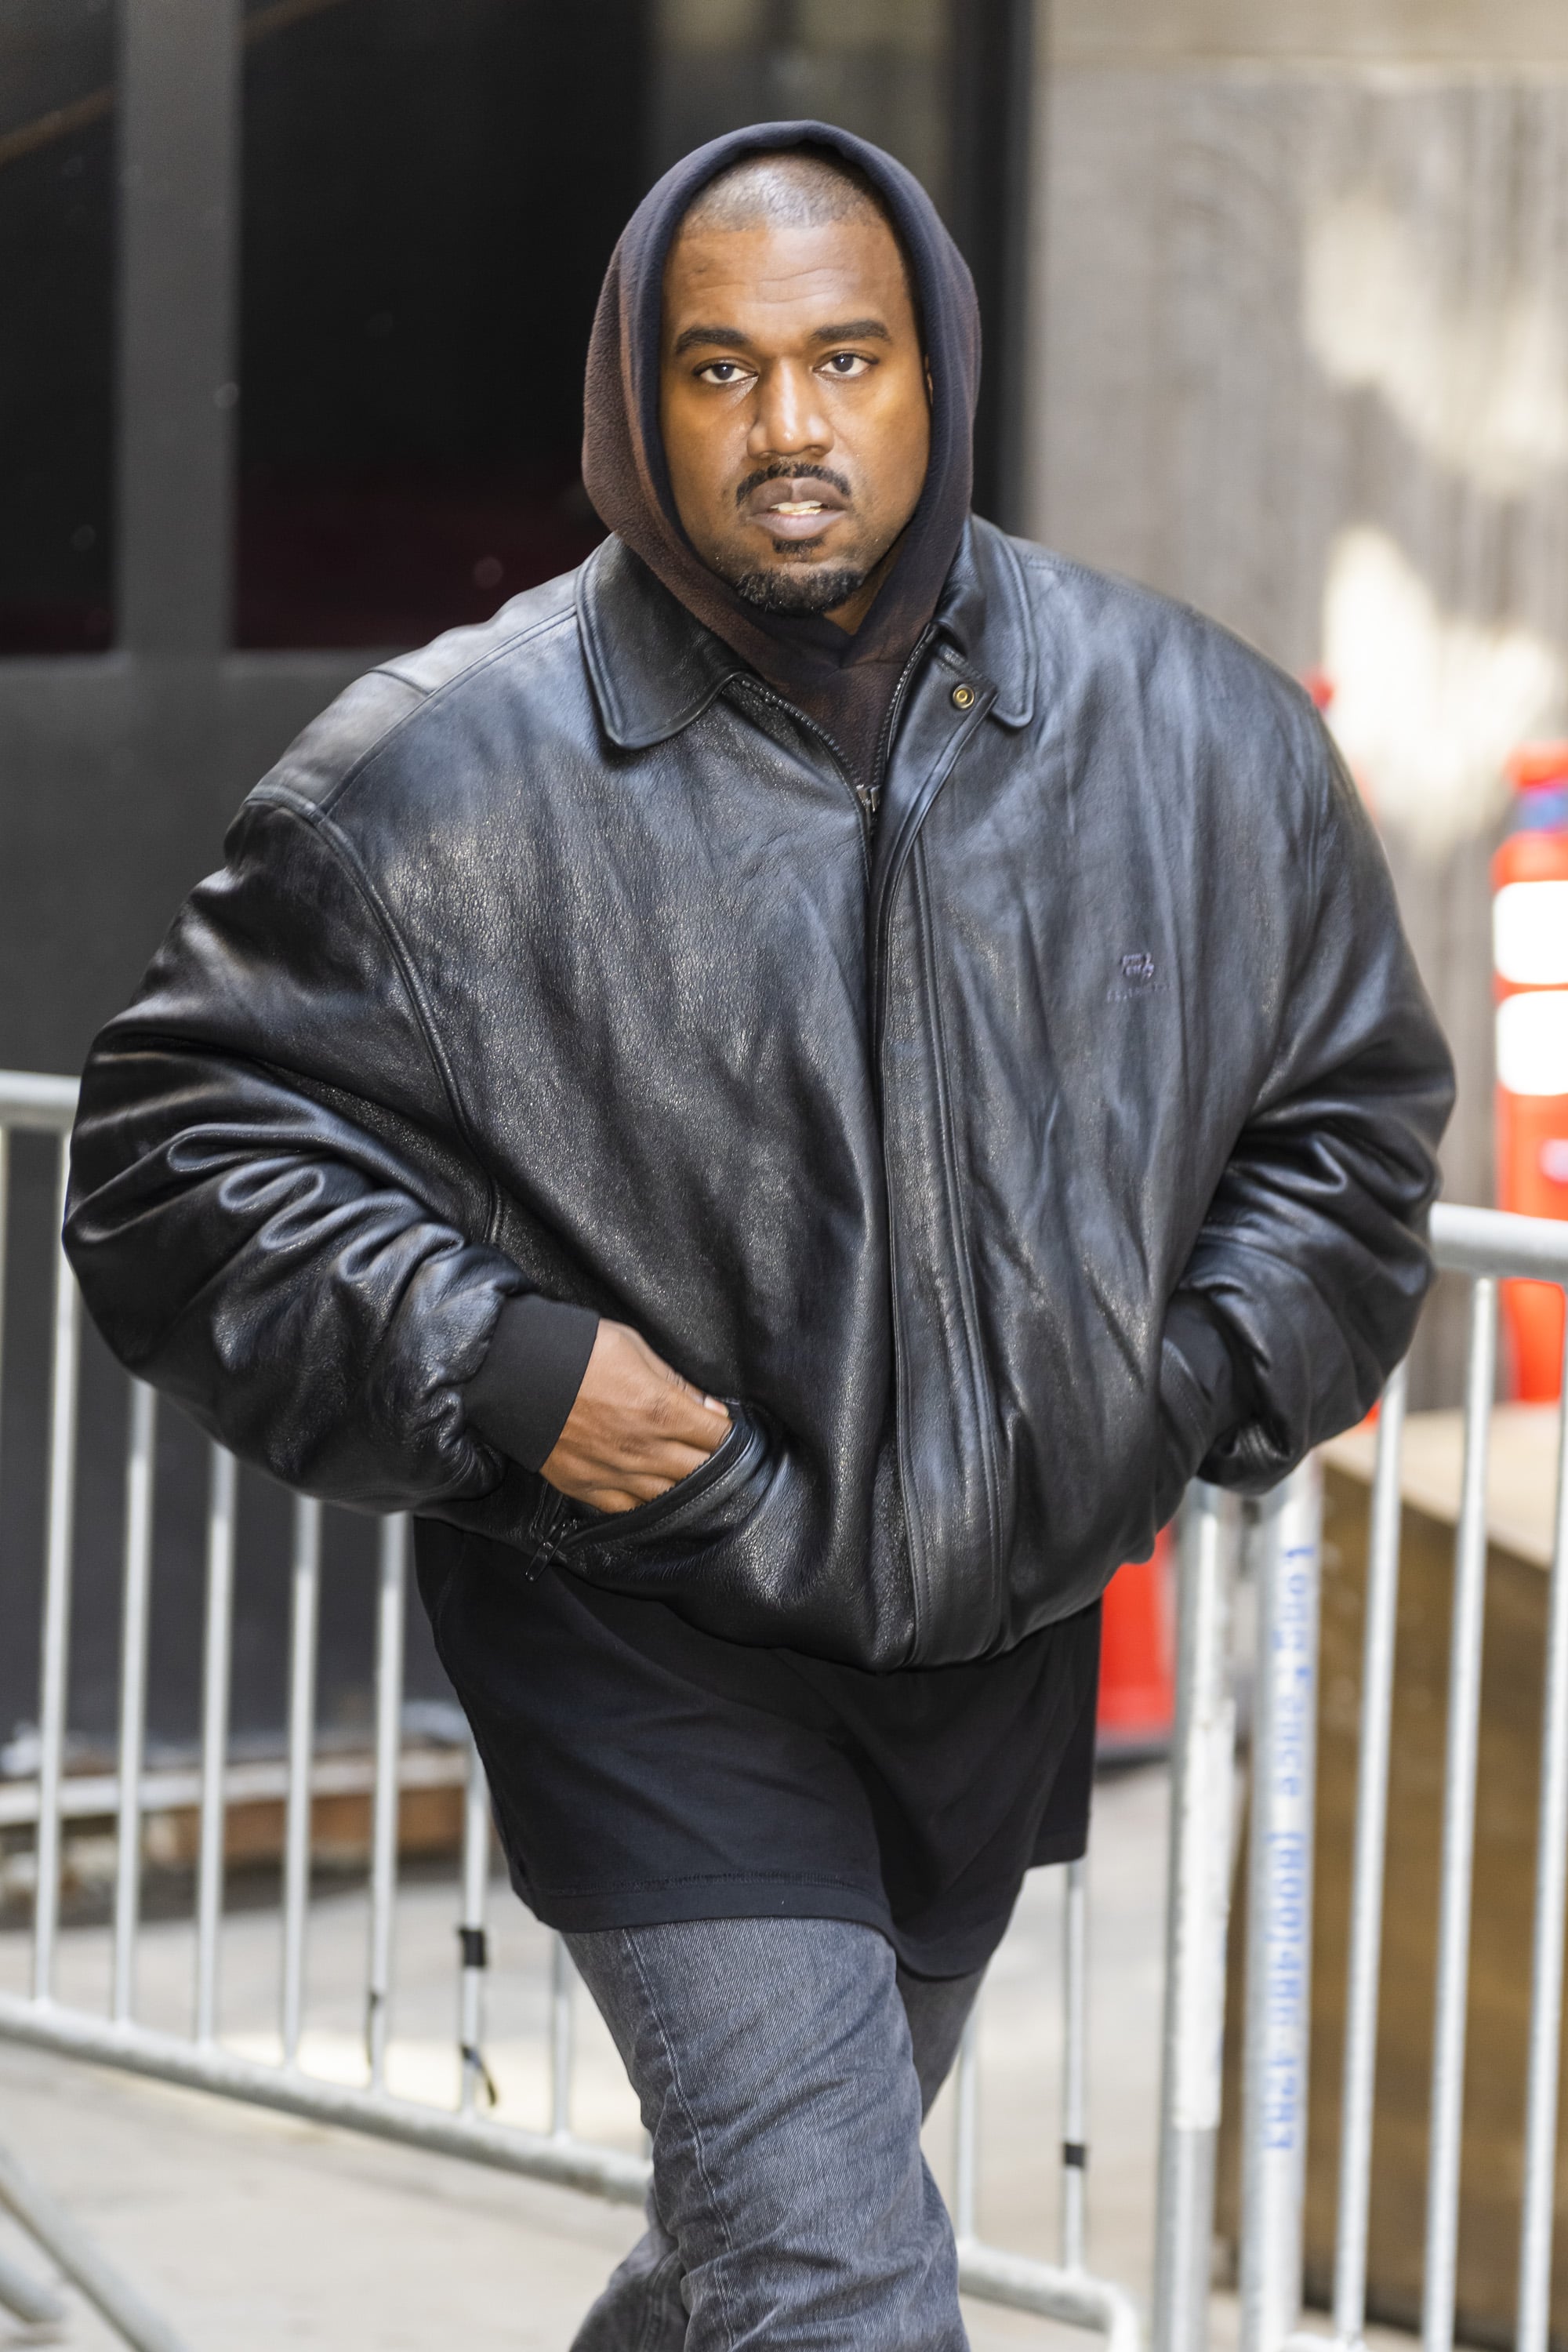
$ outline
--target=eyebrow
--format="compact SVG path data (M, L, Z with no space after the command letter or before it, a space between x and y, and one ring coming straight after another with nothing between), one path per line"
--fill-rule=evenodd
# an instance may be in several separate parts
M708 345L740 351L752 349L752 340L737 328L720 325L696 324L682 331L673 345L673 356L679 357L696 346ZM891 342L892 337L887 325L877 318L863 319L830 324L814 331L810 340L819 345L869 339Z
M697 324L683 331L674 344L674 355L679 356L694 347L703 344L714 344L726 348L741 350L750 349L750 339L739 330L722 326Z

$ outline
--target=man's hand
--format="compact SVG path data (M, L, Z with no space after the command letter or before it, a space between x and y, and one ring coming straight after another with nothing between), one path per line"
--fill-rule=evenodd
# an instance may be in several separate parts
M731 1423L724 1404L698 1391L651 1349L638 1333L626 1325L602 1319L581 1387L562 1434L542 1466L542 1476L560 1492L607 1513L622 1512L656 1497L696 1469L718 1448Z

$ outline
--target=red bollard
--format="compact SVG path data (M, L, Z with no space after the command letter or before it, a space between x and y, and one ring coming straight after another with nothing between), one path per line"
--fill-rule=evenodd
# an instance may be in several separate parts
M1497 1003L1497 1200L1500 1208L1529 1215L1568 1219L1568 741L1524 746L1507 763L1517 794L1513 825L1493 858L1494 969ZM1563 1337L1563 1295L1554 1285L1511 1281L1501 1286L1511 1395L1523 1402L1555 1401L1560 1393Z
M1105 1593L1102 1607L1101 1654L1097 1744L1101 1758L1124 1761L1168 1752L1174 1716L1173 1629L1173 1528L1162 1529L1148 1560L1127 1563L1118 1570Z

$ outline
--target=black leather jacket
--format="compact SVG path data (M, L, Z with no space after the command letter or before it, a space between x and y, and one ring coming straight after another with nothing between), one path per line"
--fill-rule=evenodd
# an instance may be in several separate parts
M1421 1232L1452 1082L1373 835L1305 696L1258 656L1203 618L974 523L904 689L874 836L826 739L758 681L613 539L580 570L357 683L305 733L243 805L221 871L183 908L136 1001L98 1040L84 1079L67 1237L89 1307L113 1349L242 1456L320 1496L456 1520L616 1587L661 1597L710 1632L883 1668L984 1656L1091 1601L1121 1559L1142 1554L1193 1468L1255 1491L1365 1411L1407 1342L1430 1273ZM733 1402L733 1430L707 1465L659 1501L601 1520L497 1454L467 1419L464 1398L507 1296L527 1288L625 1318L691 1380ZM1234 1430L1166 1315L1183 1285L1218 1310L1252 1403Z

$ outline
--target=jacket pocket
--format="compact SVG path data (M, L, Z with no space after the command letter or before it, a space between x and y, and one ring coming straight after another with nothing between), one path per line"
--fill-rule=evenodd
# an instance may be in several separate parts
M765 1474L773 1447L762 1420L738 1402L726 1399L731 1426L709 1459L660 1496L622 1513L595 1515L573 1526L556 1545L556 1556L572 1568L590 1575L595 1567L616 1563L629 1556L658 1549L667 1542L686 1553L694 1545L733 1531L749 1512L751 1493Z

